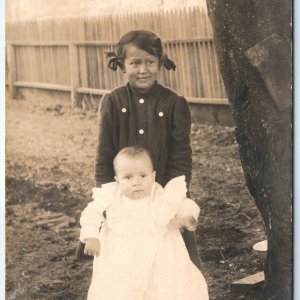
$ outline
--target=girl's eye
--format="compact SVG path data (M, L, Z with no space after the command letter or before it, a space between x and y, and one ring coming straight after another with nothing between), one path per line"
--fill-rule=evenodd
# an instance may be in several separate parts
M154 60L148 60L150 61L146 61L148 62L146 63L150 65L155 64L156 61Z
M137 61L132 61L130 64L135 66L140 64L139 63L138 61Z

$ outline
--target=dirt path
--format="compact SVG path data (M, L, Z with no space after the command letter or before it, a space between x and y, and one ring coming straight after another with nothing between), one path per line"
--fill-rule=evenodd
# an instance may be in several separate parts
M90 193L94 183L93 166L96 138L96 116L94 112L70 111L67 104L55 102L47 104L42 101L9 101L6 106L6 281L7 299L73 299L85 299L90 280L92 265L91 261L78 262L73 258L78 239L80 212L90 200ZM229 285L234 280L263 269L263 263L252 251L253 244L265 238L258 211L246 188L238 154L238 147L235 142L233 128L193 124L192 136L194 169L190 195L201 205L201 215L197 235L197 241L203 265L203 272L209 284L210 299L258 299L250 293L245 295L237 294L230 291Z

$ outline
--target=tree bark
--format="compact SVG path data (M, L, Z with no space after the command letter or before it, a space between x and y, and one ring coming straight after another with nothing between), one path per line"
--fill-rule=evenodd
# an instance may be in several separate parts
M249 190L262 216L268 241L268 252L265 267L265 299L291 299L292 291L292 132L291 123L292 119L291 72L291 41L292 37L291 22L291 0L207 0L208 12L212 24L220 68L236 125L236 138L239 145L241 161Z

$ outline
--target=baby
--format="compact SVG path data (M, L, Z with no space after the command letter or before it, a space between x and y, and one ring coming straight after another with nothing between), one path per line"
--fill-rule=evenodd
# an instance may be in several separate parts
M206 281L195 265L191 262L179 229L183 227L192 231L196 229L197 221L200 210L196 203L190 199L186 198L186 184L183 176L173 178L163 189L155 180L155 173L151 159L147 150L137 146L123 148L114 159L115 182L105 184L100 188L93 189L93 201L83 210L80 222L82 227L79 239L85 244L85 254L94 255L92 282L89 289L88 299L119 300L131 299L136 300L146 300L150 299L165 300L171 299L186 300L195 300L208 299L208 295ZM106 219L102 216L105 210Z

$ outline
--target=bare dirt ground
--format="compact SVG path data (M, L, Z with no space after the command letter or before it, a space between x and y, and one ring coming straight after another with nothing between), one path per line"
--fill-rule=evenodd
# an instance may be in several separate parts
M70 300L85 299L92 273L92 260L76 261L74 257L76 246L78 241L80 212L90 200L91 190L94 185L93 165L96 142L96 113L89 111L71 111L68 103L48 102L27 100L25 101L8 101L6 107L6 298L28 300L33 299ZM252 246L265 238L260 216L245 185L233 128L216 126L193 124L192 131L192 140L194 168L190 194L201 207L201 215L197 232L197 242L203 266L203 271L209 286L210 299L259 299L258 295L250 291L238 292L230 289L230 283L236 280L263 270L263 261L253 253Z

